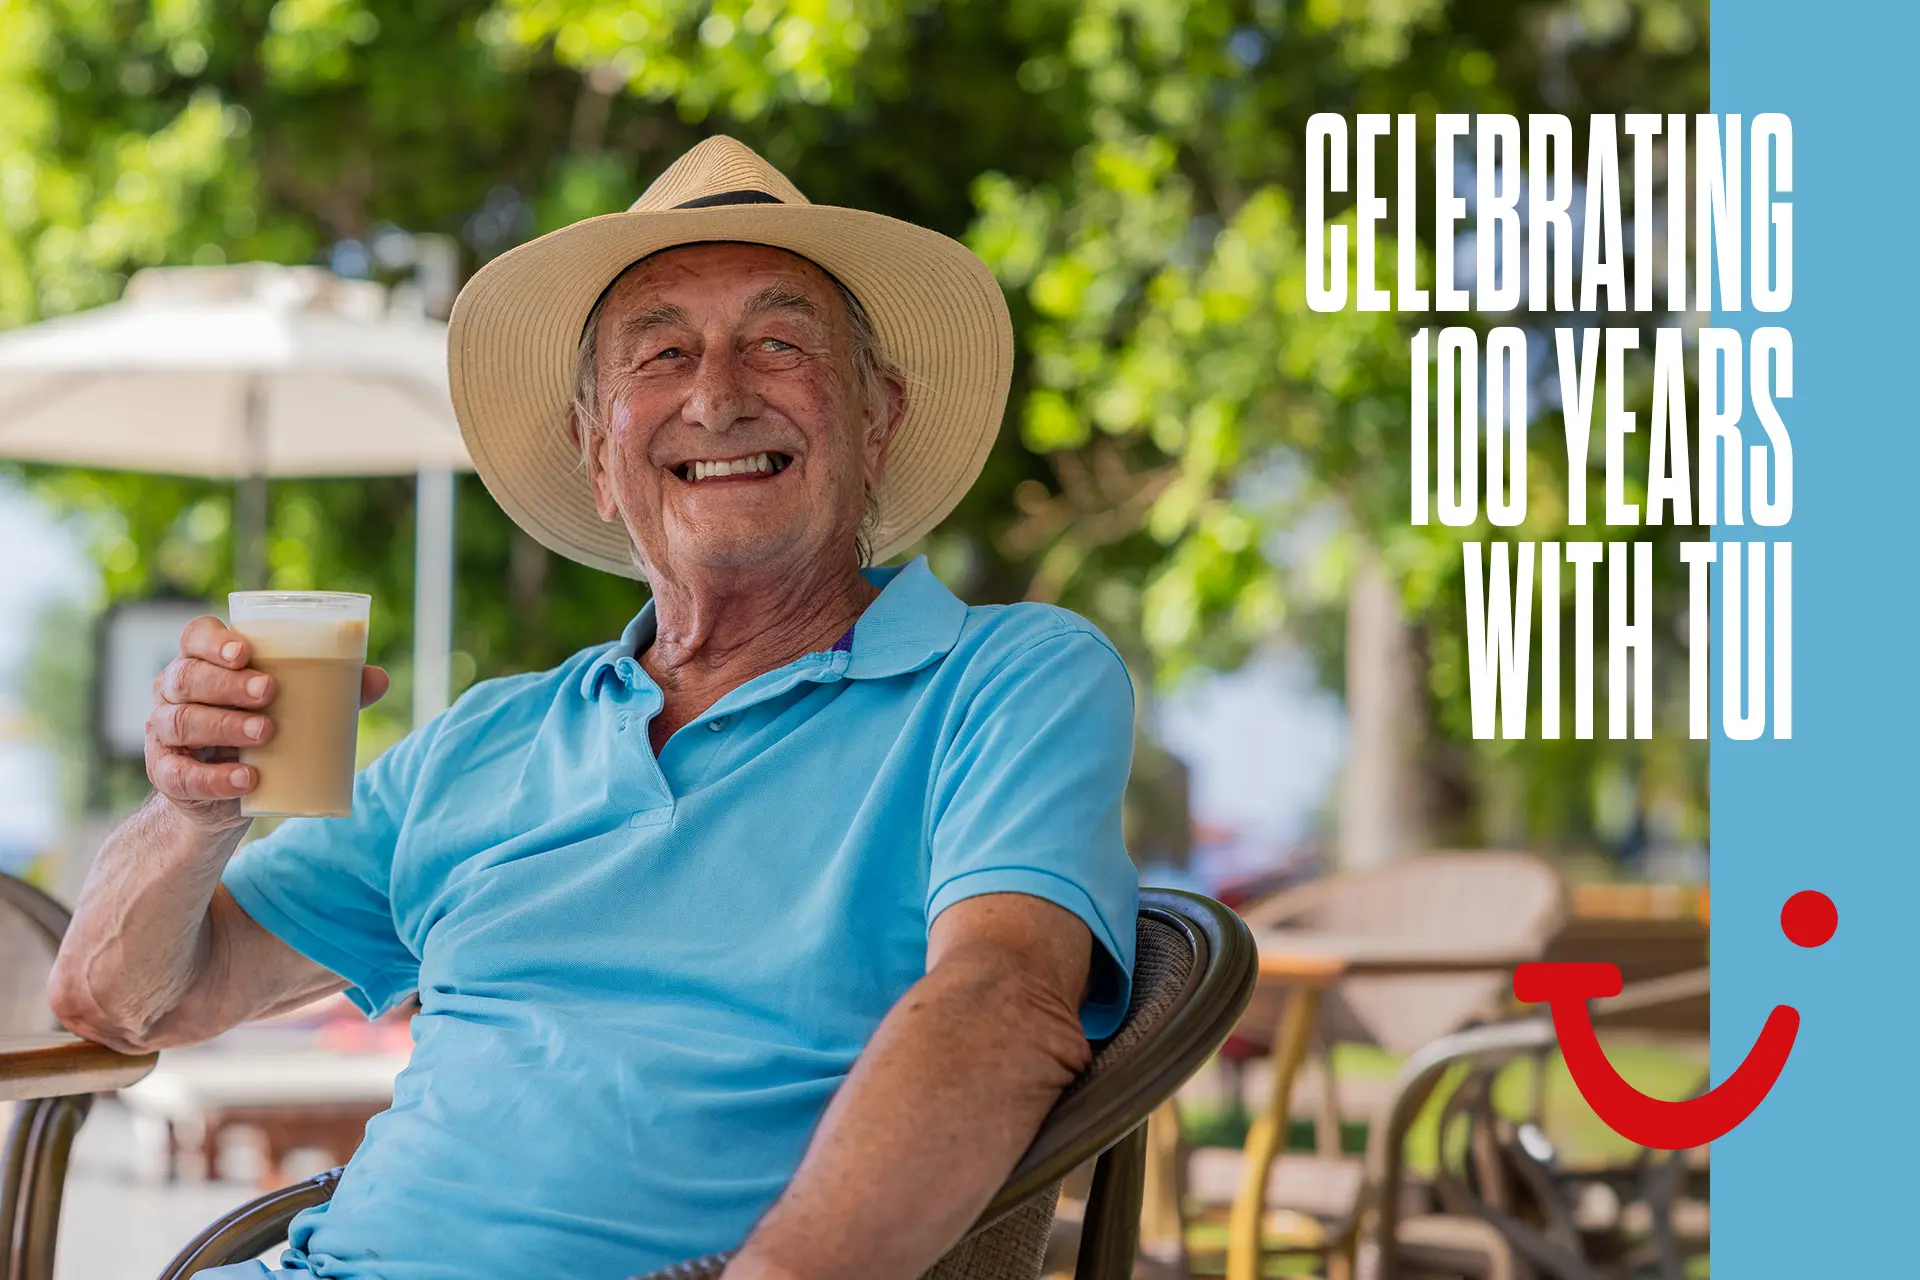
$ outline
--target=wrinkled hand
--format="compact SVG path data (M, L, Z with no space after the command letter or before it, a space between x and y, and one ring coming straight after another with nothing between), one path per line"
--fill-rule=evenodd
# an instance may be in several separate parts
M148 776L157 791L183 817L198 827L218 832L244 824L238 799L257 786L257 770L235 763L237 748L258 746L271 739L275 727L265 713L276 693L272 676L250 668L251 648L246 640L215 617L198 617L181 632L180 655L154 680L155 703L146 725L145 757ZM362 708L383 697L390 684L385 670L367 665L362 674L361 701Z

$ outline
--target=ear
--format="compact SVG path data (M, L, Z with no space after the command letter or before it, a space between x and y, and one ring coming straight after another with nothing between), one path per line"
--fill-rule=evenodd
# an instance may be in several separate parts
M570 431L577 445L582 445L582 452L594 496L596 512L603 521L611 522L619 518L620 513L614 499L610 475L610 434L604 430L596 431L589 430L580 422L577 410L570 409L568 415Z
M893 440L907 409L907 394L905 385L896 377L889 375L883 379L882 404L869 407L865 455L867 477L870 487L878 485Z

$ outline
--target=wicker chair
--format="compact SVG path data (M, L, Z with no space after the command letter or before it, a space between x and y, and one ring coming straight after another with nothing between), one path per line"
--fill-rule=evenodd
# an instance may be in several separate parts
M91 1105L91 1094L31 1100L16 1104L0 1168L0 1280L51 1280L63 1188L73 1140ZM0 872L0 1034L33 1034L59 1031L44 998L45 983L70 916L66 909L36 888L12 876Z
M1291 926L1345 933L1492 944L1511 942L1544 952L1567 918L1567 897L1562 879L1551 866L1531 854L1499 851L1430 852L1374 869L1325 877L1241 909L1252 929ZM1327 1041L1373 1044L1404 1055L1471 1022L1495 1017L1505 1009L1509 984L1504 973L1358 978L1343 982L1321 1011L1322 1034ZM1235 1036L1265 1039L1277 1022L1278 1005L1262 997L1249 1010Z
M1219 1047L1246 1005L1255 981L1257 957L1250 933L1240 918L1210 899L1177 891L1148 889L1141 892L1132 1006L1119 1032L1097 1047L1089 1070L1063 1096L1010 1176L970 1233L928 1275L928 1280L1033 1280L1040 1275L1062 1180L1070 1171L1097 1158L1079 1246L1076 1280L1128 1280L1135 1260L1146 1148L1145 1120ZM174 1259L160 1280L186 1280L202 1268L246 1261L282 1241L293 1216L330 1198L342 1172L336 1169L255 1200L214 1224ZM727 1256L716 1255L676 1265L645 1280L708 1280L721 1274Z
M1512 948L1541 955L1567 918L1566 891L1559 875L1542 860L1521 852L1432 852L1375 869L1328 876L1240 909L1253 929L1294 926L1340 933ZM1501 1016L1509 1003L1508 977L1500 971L1481 973L1362 977L1344 980L1323 998L1317 1021L1314 1060L1316 1153L1289 1154L1277 1162L1267 1185L1266 1208L1303 1211L1323 1225L1322 1243L1274 1248L1273 1253L1346 1253L1356 1244L1363 1205L1384 1199L1398 1208L1400 1179L1383 1186L1370 1176L1365 1160L1343 1154L1341 1107L1329 1049L1339 1043L1369 1044L1406 1056L1454 1031ZM1245 1180L1241 1151L1203 1147L1192 1152L1183 1168L1189 1200L1203 1218L1222 1216ZM1244 1058L1267 1052L1287 996L1277 988L1255 996L1222 1057ZM1391 1090L1361 1110L1375 1136L1403 1136L1383 1115L1399 1105ZM1441 1235L1448 1224L1436 1217L1419 1223L1415 1234ZM1478 1243L1494 1240L1481 1223L1460 1224ZM1449 1238L1444 1253L1463 1252Z

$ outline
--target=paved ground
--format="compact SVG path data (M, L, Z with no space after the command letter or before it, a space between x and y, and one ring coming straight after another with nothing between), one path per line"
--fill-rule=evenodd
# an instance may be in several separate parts
M88 1119L77 1142L63 1207L56 1280L152 1280L184 1244L215 1218L258 1194L251 1180L208 1183L189 1176L170 1186L160 1176L159 1152L138 1134L124 1109L103 1101ZM253 1153L238 1144L222 1157L233 1174L245 1179L253 1167Z

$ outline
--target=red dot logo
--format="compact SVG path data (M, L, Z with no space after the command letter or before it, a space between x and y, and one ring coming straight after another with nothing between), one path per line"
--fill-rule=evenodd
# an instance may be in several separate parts
M1781 928L1788 939L1802 948L1816 948L1831 940L1837 928L1837 909L1831 899L1817 891L1807 890L1793 894L1783 906L1781 913Z
M1610 963L1536 962L1518 966L1513 979L1514 995L1524 1003L1547 1003L1569 1074L1582 1096L1608 1126L1629 1140L1654 1149L1677 1150L1711 1143L1744 1120L1770 1092L1791 1053L1800 1022L1796 1008L1780 1004L1771 1011L1754 1046L1731 1074L1705 1094L1678 1103L1651 1098L1627 1083L1608 1060L1597 1037L1589 1001L1620 994L1623 984L1618 967ZM1830 940L1837 929L1837 910L1831 899L1816 890L1796 893L1781 907L1781 928L1789 940L1804 948L1816 948Z

